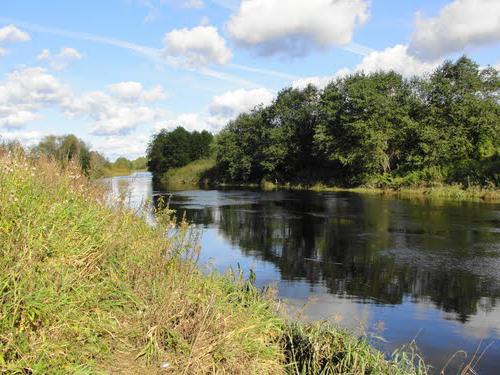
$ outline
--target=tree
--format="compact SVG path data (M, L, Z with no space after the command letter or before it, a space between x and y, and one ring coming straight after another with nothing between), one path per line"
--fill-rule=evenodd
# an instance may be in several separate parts
M230 122L217 137L217 170L222 180L236 182L260 182L263 178L285 182L332 182L349 185L372 184L398 186L409 184L430 184L440 182L469 184L500 183L500 81L498 73L494 68L481 68L465 56L455 62L447 61L428 76L406 79L394 72L381 72L370 74L357 73L332 81L323 91L311 86L301 89L288 88L281 91L271 105L254 109Z
M266 143L263 152L262 168L267 177L273 180L277 179L286 181L290 181L305 171L311 171L311 167L318 167L313 150L313 138L317 119L319 92L314 86L310 85L302 90L290 88L281 91L274 102L266 109L265 130Z
M195 131L191 133L182 127L179 127L172 131L162 130L152 138L148 146L147 153L147 167L153 174L155 181L159 181L160 177L170 169L182 167L192 161L209 156L210 152L210 147L213 137L210 133L204 131L200 133Z
M69 161L76 161L81 167L84 173L88 174L90 172L91 164L91 155L89 146L83 141L74 135L70 134L71 135L58 136L50 135L43 138L38 145L33 148L33 153L37 155L44 155L50 158L52 158L60 162L62 166L66 166Z

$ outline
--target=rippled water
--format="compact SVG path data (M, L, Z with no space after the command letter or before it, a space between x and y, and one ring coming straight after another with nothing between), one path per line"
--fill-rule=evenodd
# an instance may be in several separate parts
M388 353L414 339L426 359L438 372L457 350L466 350L472 356L477 348L489 347L479 366L480 374L500 373L500 234L500 205L464 202L440 202L410 201L347 193L233 191L186 191L173 193L170 199L171 206L203 230L200 264L223 271L240 266L247 272L250 268L256 273L258 286L274 284L294 316L304 320L328 319L342 326L383 337L385 341L373 338L373 344ZM152 190L150 174L140 174L110 180L114 190L125 187L131 207L136 207L145 199L164 194ZM451 374L461 365L464 356L458 356L449 366Z

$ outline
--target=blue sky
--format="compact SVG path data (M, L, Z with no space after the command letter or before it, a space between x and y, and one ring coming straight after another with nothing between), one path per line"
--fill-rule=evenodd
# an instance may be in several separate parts
M113 160L120 155L134 157L143 154L150 136L160 129L182 125L189 129L217 131L232 118L260 103L268 104L280 89L289 86L301 87L308 83L324 86L330 79L355 71L397 70L406 76L426 74L445 59L467 54L483 66L500 64L500 0L428 0L423 1L311 0L103 0L72 1L0 0L0 138L17 139L30 146L44 135L74 133Z

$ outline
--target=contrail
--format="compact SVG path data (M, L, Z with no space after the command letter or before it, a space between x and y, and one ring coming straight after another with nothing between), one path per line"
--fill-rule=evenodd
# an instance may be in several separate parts
M265 69L250 67L245 65L235 64L230 64L227 66L232 67L241 70L249 72L256 73L263 75L267 75L274 76L286 79L293 80L299 79L303 77L301 77L294 75L277 71Z
M179 63L174 57L166 55L162 49L146 46L120 39L82 32L75 32L53 27L49 27L27 22L0 17L0 22L14 24L30 31L49 34L73 39L82 40L108 45L128 50L141 55L158 64L180 67ZM257 87L262 86L248 80L229 74L206 68L186 70L235 84L253 87ZM267 69L257 68L239 64L229 64L228 67L238 69L243 71L265 75L273 76L288 80L295 80L303 78L295 75ZM374 51L373 49L356 43L351 43L341 48L364 57Z
M11 23L31 31L55 35L74 39L90 41L102 44L111 45L116 47L130 50L143 55L159 63L161 59L161 49L154 48L118 39L87 33L69 31L57 28L43 26L31 23L0 17L0 22L7 23Z
M89 41L101 44L109 45L120 48L132 51L141 55L158 64L167 65L176 67L180 66L178 62L174 57L165 55L162 49L150 47L135 43L119 39L82 32L75 32L57 28L44 26L27 22L0 17L0 22L14 24L25 29L30 31L55 35L73 39ZM242 85L254 88L261 86L255 83L233 75L206 68L198 69L186 69L186 70L221 80L231 82L238 85Z
M356 43L353 42L349 44L341 47L343 49L352 53L357 54L362 56L366 56L373 52L375 52L375 50L369 47Z

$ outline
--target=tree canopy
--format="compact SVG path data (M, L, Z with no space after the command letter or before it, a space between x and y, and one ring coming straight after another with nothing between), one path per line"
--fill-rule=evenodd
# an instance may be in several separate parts
M484 184L493 183L498 187L500 180L500 80L498 72L493 68L481 68L466 56L454 62L446 62L426 77L406 79L396 72L380 72L372 74L357 73L332 81L323 91L311 86L302 89L290 88L282 90L271 105L258 107L230 122L217 137L216 154L219 178L227 182L258 182L263 179L282 182L326 182L344 185L374 184L379 185L394 185L440 183Z
M164 173L173 168L178 168L186 165L192 161L209 156L210 152L210 146L213 140L213 135L206 131L199 132L197 131L190 132L182 127L177 127L174 131L169 131L165 129L154 135L148 146L147 153L147 164L148 170L152 172L156 182Z

